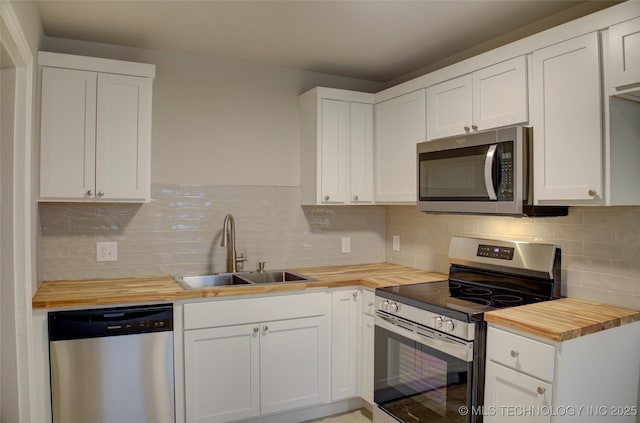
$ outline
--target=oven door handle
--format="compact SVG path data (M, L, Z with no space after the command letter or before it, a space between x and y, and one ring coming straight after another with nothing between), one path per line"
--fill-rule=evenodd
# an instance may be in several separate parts
M467 362L473 362L473 342L458 341L446 335L425 327L417 325L398 317L385 314L376 310L375 321L375 325L434 349L445 353L451 356ZM411 330L399 325L400 324L414 328L416 330ZM423 333L417 333L418 330Z

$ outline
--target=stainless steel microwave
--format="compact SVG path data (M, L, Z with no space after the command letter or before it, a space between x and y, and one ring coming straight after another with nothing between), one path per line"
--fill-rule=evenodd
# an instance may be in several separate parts
M434 140L417 144L418 209L425 212L543 216L567 215L568 207L534 207L532 196L532 155L530 149L532 145L532 127L514 126L505 128L462 136Z

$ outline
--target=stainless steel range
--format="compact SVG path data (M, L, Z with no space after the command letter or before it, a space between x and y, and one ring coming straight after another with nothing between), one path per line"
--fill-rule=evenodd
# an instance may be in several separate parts
M450 244L449 257L450 268L448 280L376 289L374 397L374 423L457 422L481 422L482 418L479 406L483 405L484 363L486 325L483 318L485 311L559 298L561 285L560 274L560 249L556 245L458 237L453 237Z

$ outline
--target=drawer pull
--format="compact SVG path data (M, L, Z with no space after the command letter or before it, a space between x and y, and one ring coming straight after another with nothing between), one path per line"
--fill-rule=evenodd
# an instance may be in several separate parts
M519 353L519 352L515 350L511 350L510 355L514 358L518 357Z
M537 392L539 395L543 395L546 391L547 390L543 387L538 386L540 387L537 388Z

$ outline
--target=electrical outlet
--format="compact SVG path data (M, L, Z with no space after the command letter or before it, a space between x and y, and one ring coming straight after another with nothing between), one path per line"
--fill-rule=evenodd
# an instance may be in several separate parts
M393 251L400 251L400 236L398 235L393 235L392 238L392 247Z
M96 242L96 250L97 252L96 259L98 262L105 261L118 261L118 255L117 242Z
M344 253L350 253L351 251L351 238L349 237L342 237L341 240L341 252Z

